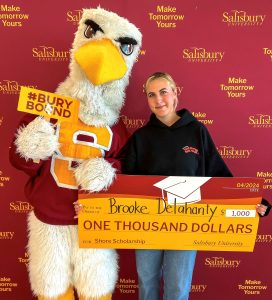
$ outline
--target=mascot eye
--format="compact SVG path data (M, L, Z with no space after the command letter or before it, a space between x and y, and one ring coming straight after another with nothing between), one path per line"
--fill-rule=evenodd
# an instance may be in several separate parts
M85 28L84 36L89 39L90 38L94 36L96 32L95 31L90 25L88 26L87 26L86 30Z
M121 37L117 40L116 41L120 43L120 48L123 54L126 54L124 55L128 56L132 54L134 50L134 46L138 44L136 40L134 38L126 37Z
M120 48L123 54L125 54L127 56L131 55L134 49L134 45L130 44L121 44Z
M91 38L95 35L97 31L102 31L100 32L104 33L103 31L97 23L93 21L88 19L88 20L85 21L85 25L87 25L87 26L84 32L84 36L89 39L90 38Z

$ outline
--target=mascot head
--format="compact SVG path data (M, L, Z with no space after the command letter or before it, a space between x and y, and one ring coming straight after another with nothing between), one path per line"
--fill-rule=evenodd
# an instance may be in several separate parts
M127 19L123 18L112 12L107 11L101 8L95 9L84 9L83 14L76 33L71 52L70 73L68 77L59 87L57 91L75 98L81 101L79 117L84 124L98 126L110 126L117 122L119 114L124 102L125 89L128 83L131 70L137 58L141 44L142 35L138 29L131 23Z

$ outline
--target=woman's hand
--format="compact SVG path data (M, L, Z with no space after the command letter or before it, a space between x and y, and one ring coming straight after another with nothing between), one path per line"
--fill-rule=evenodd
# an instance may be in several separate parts
M74 217L76 220L78 218L78 214L79 214L83 207L83 205L81 204L77 201L73 203L74 205L74 207L76 215Z
M256 211L262 216L264 216L268 207L266 205L262 204L257 204L256 207Z

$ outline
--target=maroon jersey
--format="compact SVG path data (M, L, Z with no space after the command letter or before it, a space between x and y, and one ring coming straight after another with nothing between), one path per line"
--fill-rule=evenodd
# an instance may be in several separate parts
M50 158L36 163L31 159L27 161L17 153L15 144L13 142L10 152L10 162L17 168L27 173L30 177L25 187L25 194L28 200L34 208L34 212L37 218L45 223L57 225L63 225L78 224L74 217L75 213L73 204L78 198L78 187L75 181L73 170L77 162L96 157L102 157L112 164L113 167L120 171L121 167L118 157L120 151L126 142L128 137L128 133L121 119L116 125L109 127L108 126L99 128L86 125L79 120L75 123L63 122L57 126L56 133L59 138L60 147L59 151ZM25 126L34 119L33 115L25 115L18 127Z

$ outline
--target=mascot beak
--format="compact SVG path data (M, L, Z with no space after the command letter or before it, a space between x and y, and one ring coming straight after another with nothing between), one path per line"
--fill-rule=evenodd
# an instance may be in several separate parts
M108 39L104 39L100 40L96 40L88 43L79 48L75 53L75 59L85 73L88 79L95 85L100 85L111 81L120 79L124 76L127 71L127 67L125 62L117 47Z

